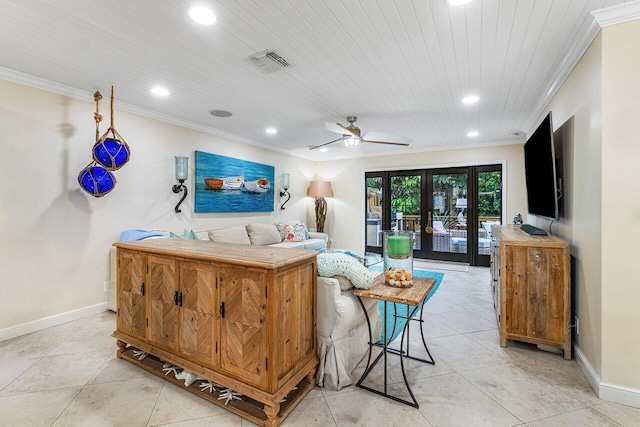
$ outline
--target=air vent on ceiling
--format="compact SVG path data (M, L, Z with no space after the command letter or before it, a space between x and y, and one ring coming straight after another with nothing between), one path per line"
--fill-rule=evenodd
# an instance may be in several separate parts
M272 50L267 50L251 55L244 60L250 63L257 67L262 72L266 74L279 70L293 66L291 62L287 60L279 54L275 50L271 49Z

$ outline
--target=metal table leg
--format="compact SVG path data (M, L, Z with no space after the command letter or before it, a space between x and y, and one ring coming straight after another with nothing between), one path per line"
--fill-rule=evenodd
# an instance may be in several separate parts
M427 347L423 334L422 323L422 309L424 305L417 306L411 311L410 306L407 306L407 312L412 311L407 314L407 321L403 329L401 339L400 350L388 347L389 342L389 337L387 337L387 305L385 301L383 312L383 336L382 345L373 342L372 331L368 313L361 298L357 297L361 306L364 311L369 333L369 352L366 367L356 386L415 408L419 408L419 405L412 391L407 379L404 364L404 358L406 357L428 363L435 364L435 363ZM401 368L404 382L412 401L405 400L389 394L388 391L387 353L396 354L400 356ZM420 317L420 325L423 344L429 356L430 360L426 360L414 357L409 355L409 325L416 313L419 308L421 310ZM362 384L374 367L384 356L384 387L383 392L371 388ZM382 347L382 351L371 364L372 349L374 345ZM396 325L396 319L404 316L397 316L396 306L394 302L394 332ZM405 338L405 333L407 337L407 348L406 352L402 350Z

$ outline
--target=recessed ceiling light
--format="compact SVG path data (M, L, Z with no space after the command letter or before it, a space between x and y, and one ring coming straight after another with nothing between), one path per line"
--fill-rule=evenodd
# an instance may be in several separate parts
M462 99L462 103L466 104L470 104L475 103L479 101L479 97L474 95L471 95L467 96Z
M448 3L453 6L458 6L463 5L470 2L472 0L447 0Z
M479 135L479 132L477 131L471 131L467 133L467 136L470 137L475 137Z
M277 130L274 128L271 127L266 129L266 133L269 134L274 135L272 134L277 134Z
M213 11L208 8L201 6L193 6L189 11L189 16L196 22L203 25L211 25L216 22L216 17L213 12Z
M232 116L232 113L228 111L224 110L212 109L214 110L210 110L209 112L212 116L226 118Z
M328 148L324 147L319 150L322 152L327 152L329 151Z
M169 95L169 91L166 89L162 87L155 87L151 89L151 91L154 95L161 96L167 96Z

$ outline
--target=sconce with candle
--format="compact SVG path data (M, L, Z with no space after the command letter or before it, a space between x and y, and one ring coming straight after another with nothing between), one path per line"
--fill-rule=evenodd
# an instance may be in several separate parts
M175 177L179 182L179 184L173 185L172 190L176 194L184 190L184 194L175 207L175 212L178 213L182 211L179 208L179 207L187 197L187 188L184 184L188 177L188 157L176 156L175 159Z
M287 199L283 202L280 208L281 210L285 209L284 205L290 200L290 192L289 194L288 190L290 187L290 174L288 173L283 173L281 179L281 186L283 191L280 192L280 196L281 198L285 196L286 194L287 198Z

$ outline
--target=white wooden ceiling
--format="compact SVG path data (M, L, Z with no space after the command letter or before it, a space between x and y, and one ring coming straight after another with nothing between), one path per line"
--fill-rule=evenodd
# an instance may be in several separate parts
M441 0L91 0L0 0L0 64L6 76L14 71L80 90L90 94L99 89L106 95L111 84L116 86L116 102L140 113L316 160L433 150L514 140L509 134L528 130L559 80L596 31L591 11L626 2L622 0L474 0L467 5L454 7ZM338 137L323 127L324 121L346 123L347 115L356 115L360 129L388 132L411 137L414 141L408 149L370 144L347 150L341 143L330 145L327 153L306 148ZM265 75L243 59L265 49L275 49L294 66ZM217 15L217 24L203 27L189 19L188 10L195 4L207 4ZM151 86L166 86L171 95L160 99L150 93ZM214 108L234 112L231 118L216 118L207 113ZM460 100L468 94L478 94L480 102L464 106ZM279 132L268 136L264 130L271 125ZM465 136L471 129L480 132L474 139Z

